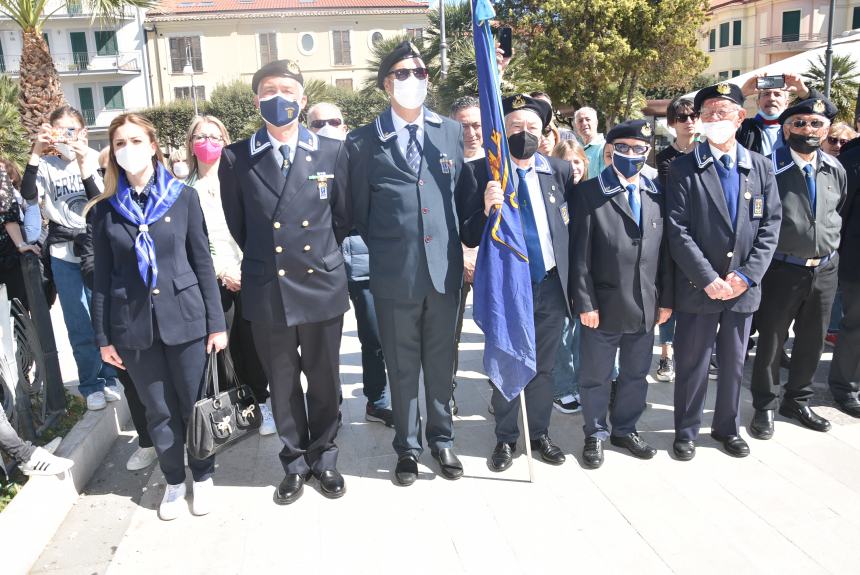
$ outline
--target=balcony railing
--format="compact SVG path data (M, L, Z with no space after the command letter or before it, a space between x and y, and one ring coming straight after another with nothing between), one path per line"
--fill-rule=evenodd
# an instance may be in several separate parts
M136 73L140 71L140 60L141 56L139 52L122 52L115 55L100 55L95 52L72 52L74 53L52 54L54 65L60 75L88 73ZM20 70L20 55L6 55L1 57L3 61L0 68L10 75L18 75Z
M97 113L94 109L80 109L83 116L87 126L91 126L95 125Z
M791 33L784 33L783 35L768 37L760 39L760 46L771 47L781 47L781 45L798 43L803 44L820 42L826 40L826 34L820 33L807 34Z

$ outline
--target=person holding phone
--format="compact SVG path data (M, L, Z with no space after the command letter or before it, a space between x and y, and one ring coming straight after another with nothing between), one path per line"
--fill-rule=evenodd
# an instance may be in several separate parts
M755 116L744 120L737 132L736 137L738 143L750 151L765 155L769 155L775 150L786 145L778 118L787 109L793 95L800 99L824 97L816 90L808 88L799 74L788 73L780 75L757 74L749 78L741 87L744 98L755 94L758 111Z

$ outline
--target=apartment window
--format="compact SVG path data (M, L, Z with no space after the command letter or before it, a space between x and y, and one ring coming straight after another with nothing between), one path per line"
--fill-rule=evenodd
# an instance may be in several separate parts
M424 28L406 28L406 34L409 39L418 42L418 43L423 42L424 34Z
M719 72L718 77L720 81L728 80L729 76L729 72L727 71L721 71L723 72Z
M104 86L102 89L102 93L105 105L105 109L110 110L124 110L125 108L123 95L121 86Z
M304 54L309 55L312 53L315 47L315 39L313 34L309 33L303 33L300 38L300 49Z
M856 29L860 28L860 8L856 7L852 11L852 29Z
M800 30L801 10L794 10L792 11L786 11L782 13L782 41L787 42L798 41L800 38Z
M377 46L381 42L382 42L384 38L382 32L378 31L376 31L372 33L371 38L371 43L373 47ZM855 9L855 13L856 11L858 9Z
M353 91L353 79L336 79L335 84L338 89L349 91Z
M277 37L276 33L263 33L259 35L261 65L265 65L278 59L277 44Z
M721 48L725 47L729 45L730 25L729 21L724 23L720 24L719 31L719 47Z
M334 65L351 65L350 34L349 30L332 32L334 49Z
M176 100L190 100L192 92L190 87L174 87L174 96ZM195 86L195 90L196 98L199 101L205 100L205 86Z
M731 75L732 78L739 76L741 74L741 70L737 69L736 70L732 70Z
M192 68L194 72L202 72L202 55L199 35L192 37L171 37L169 41L171 64L171 71L174 73L181 73L187 62L187 50L190 46Z
M740 46L742 43L742 20L735 20L732 24L732 46Z
M118 49L116 33L115 31L96 31L94 32L97 54L100 56L113 56L118 54Z
M96 117L92 87L79 87L78 90L79 104L79 108L88 126L95 125Z
M85 32L70 32L69 34L72 51L72 57L75 70L88 70L89 62L90 55L88 51L88 45Z
M714 52L716 48L716 31L715 29L711 29L709 33L709 42L708 51L710 52Z

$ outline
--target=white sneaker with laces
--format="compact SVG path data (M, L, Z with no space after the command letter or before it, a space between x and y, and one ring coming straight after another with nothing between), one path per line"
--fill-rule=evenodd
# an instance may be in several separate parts
M31 476L39 475L44 476L56 475L67 471L73 466L74 462L69 459L58 457L41 447L37 447L27 462L20 466L21 471L26 475Z
M162 501L159 507L158 514L160 518L165 521L173 520L177 518L185 504L186 487L184 483L174 485L167 484Z
M201 516L210 513L213 504L214 492L214 484L211 477L201 482L193 481L193 490L192 513L196 516Z
M88 395L86 399L87 409L92 411L101 410L106 407L106 401L105 394L100 391Z
M261 419L261 425L259 429L259 434L262 436L273 435L276 431L276 426L273 417L273 415L268 403L259 404Z
M128 471L139 471L147 468L157 459L157 455L155 451L154 447L138 447L127 462L126 467Z
M104 397L107 402L112 402L119 401L123 398L117 386L104 386Z

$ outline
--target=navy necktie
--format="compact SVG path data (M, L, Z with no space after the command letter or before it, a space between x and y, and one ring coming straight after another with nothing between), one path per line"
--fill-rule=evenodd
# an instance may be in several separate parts
M286 178L289 172L290 166L290 148L288 144L284 144L280 146L280 152L283 158L281 169L282 175Z
M731 170L732 168L733 163L732 162L732 158L727 154L725 154L719 158L726 170Z
M805 178L808 192L808 196L813 216L815 216L816 210L816 199L817 193L814 169L811 163L804 166L803 170L805 174Z
M537 226L526 179L527 170L517 168L518 179L517 196L524 237L526 243L530 274L532 283L540 283L546 275L546 270L543 258Z
M412 170L417 174L419 173L421 164L421 147L416 137L418 126L413 124L406 125L406 127L409 132L409 139L406 152L406 160Z
M737 208L738 198L731 193L728 189L724 189L724 195L729 213L733 226L736 224L737 218ZM731 174L733 163L733 159L727 154L725 154L720 157L720 161L723 165L728 173Z
M641 199L638 187L634 184L628 184L626 187L628 194L628 201L635 220L638 226L641 228Z

